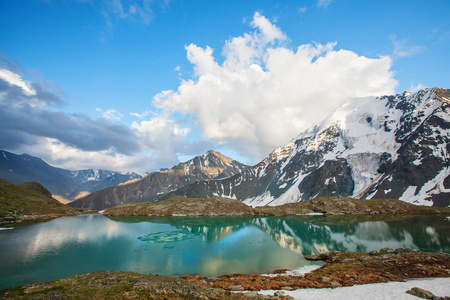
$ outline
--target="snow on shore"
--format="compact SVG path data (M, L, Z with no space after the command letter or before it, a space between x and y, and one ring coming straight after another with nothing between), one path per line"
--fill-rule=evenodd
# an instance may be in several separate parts
M432 279L426 279L410 280L406 282L394 282L371 284L361 285L357 285L349 287L344 287L332 289L331 288L315 289L300 289L292 291L284 291L285 295L289 295L295 298L293 299L314 300L332 300L336 299L355 300L359 300L363 299L368 300L373 300L377 299L384 300L392 299L399 300L417 300L421 298L405 293L413 287L418 287L431 292L436 296L443 297L450 296L450 278L434 278ZM278 291L272 290L267 290L263 291L259 291L258 294L271 295Z

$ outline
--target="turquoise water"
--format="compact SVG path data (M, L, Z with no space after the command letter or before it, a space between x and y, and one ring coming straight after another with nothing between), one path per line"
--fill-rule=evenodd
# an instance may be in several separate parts
M132 271L147 274L179 275L184 274L196 274L212 276L228 273L267 273L279 268L296 269L317 263L305 260L304 255L330 250L347 251L365 251L378 250L385 247L419 249L425 251L450 253L450 217L418 217L402 219L380 220L365 218L355 218L312 216L302 216L278 218L222 217L140 217L109 218L92 214L60 218L46 222L17 227L11 230L0 230L0 289L41 281L50 281L82 273L106 270Z

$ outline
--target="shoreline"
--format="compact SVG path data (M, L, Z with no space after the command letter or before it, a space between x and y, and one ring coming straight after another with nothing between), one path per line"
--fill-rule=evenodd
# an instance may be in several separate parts
M139 299L148 298L149 293L156 297L169 294L175 298L188 296L194 299L202 299L203 296L209 299L264 299L263 294L272 294L279 299L292 299L290 295L296 295L302 290L312 291L318 289L325 291L351 287L356 288L370 284L389 283L395 282L399 283L419 279L434 279L438 278L450 280L450 254L442 253L432 253L400 248L395 250L386 248L377 251L372 251L368 253L344 252L328 252L307 257L312 260L325 260L324 265L306 274L286 274L286 270L276 270L271 274L226 274L215 277L192 275L173 276L147 275L130 272L108 271L80 274L67 278L45 283L34 283L10 289L0 290L0 299L15 299L26 298L31 295L46 298L54 297L56 292L61 297L92 298L117 298L122 299L135 298ZM86 289L90 290L89 297L85 297Z

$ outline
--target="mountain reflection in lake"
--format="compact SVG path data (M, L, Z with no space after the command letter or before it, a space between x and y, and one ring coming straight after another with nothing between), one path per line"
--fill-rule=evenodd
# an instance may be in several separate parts
M385 248L411 248L425 251L450 253L450 219L443 217L418 217L383 220L367 218L307 216L257 218L245 217L123 217L109 218L99 215L83 215L56 219L48 222L18 227L13 230L0 230L0 251L2 258L0 265L0 289L33 282L54 280L81 273L109 270L131 271L148 274L176 275L189 273L214 276L226 273L265 273L281 268L295 269L318 263L305 260L304 255L326 251L358 251L363 252Z

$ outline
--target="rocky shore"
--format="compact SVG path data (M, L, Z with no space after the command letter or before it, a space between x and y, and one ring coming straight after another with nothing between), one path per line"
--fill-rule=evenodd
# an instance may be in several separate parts
M355 215L353 216L365 215L450 215L450 208L419 206L415 205L399 200L389 199L367 200L355 199L344 197L323 197L279 206L249 207L239 200L219 197L207 198L188 198L181 196L177 196L166 200L154 203L128 203L115 206L104 211L103 215L110 216L279 216L302 215Z
M53 213L41 214L40 213L26 214L25 211L20 209L21 210L10 210L6 212L7 213L0 217L0 225L12 225L17 223L28 222L33 222L44 221L66 216L89 213L94 213L87 209L76 209L70 210L66 212Z
M177 277L169 277L158 275L145 275L128 272L101 272L83 274L47 283L37 283L0 291L0 299L61 299L66 298L89 299L238 299L290 299L283 291L305 288L335 288L340 287L392 281L403 281L420 278L450 277L450 255L443 253L429 253L407 249L390 249L386 248L379 251L374 251L367 253L343 252L328 252L306 257L311 260L324 260L326 264L313 272L300 276L286 275L285 270L277 270L272 275L240 274L228 274L216 277L188 275ZM272 295L262 295L257 293L261 290L279 290Z
M128 203L115 206L104 211L103 214L107 216L245 216L254 215L254 210L250 207L238 200L218 197L208 198L188 198L177 196L166 200L154 203L147 202L145 203Z
M327 263L320 268L303 276L283 275L284 270L277 271L278 276L268 276L252 274L229 274L216 277L194 276L183 276L187 280L199 283L206 287L222 288L228 290L284 290L289 290L301 288L332 288L355 285L393 281L404 281L409 279L439 277L450 277L450 255L443 253L430 253L405 249L384 249L368 253L346 252L328 252L317 255L306 256L305 258L312 260L323 260Z

